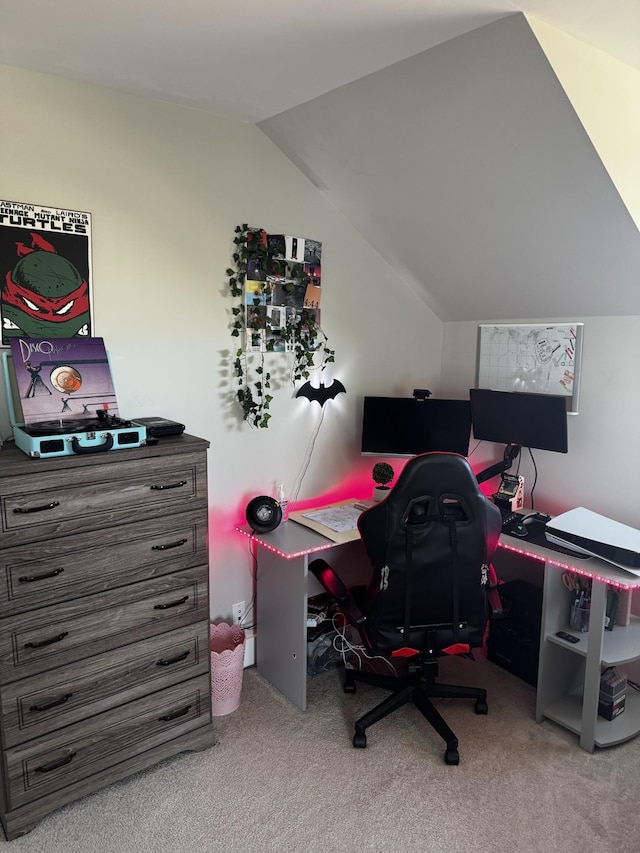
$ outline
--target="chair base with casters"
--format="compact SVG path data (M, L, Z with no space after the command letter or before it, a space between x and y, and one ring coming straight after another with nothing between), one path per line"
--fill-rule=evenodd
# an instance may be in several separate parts
M379 704L356 721L353 742L355 748L367 747L366 729L409 702L414 705L445 743L444 762L449 765L457 765L459 761L458 739L432 702L436 698L475 700L475 713L483 715L488 714L487 693L484 688L445 684L437 681L439 656L436 652L435 636L438 630L454 628L449 622L419 626L425 633L424 651L403 649L383 655L378 654L368 641L366 619L361 608L365 592L363 587L348 588L331 567L321 557L310 564L309 569L333 599L345 621L359 632L365 651L363 661L357 652L352 653L351 666L348 655L346 659L344 689L345 693L355 693L357 680L391 691ZM377 659L385 660L398 674L390 675L360 667L372 665L368 663L371 651ZM454 646L441 651L439 655L470 653L469 646ZM459 626L462 630L466 626L462 622Z
M344 693L355 693L357 680L392 691L390 695L356 721L352 745L357 748L365 748L367 744L366 729L408 703L413 703L430 725L445 742L444 762L449 765L459 764L458 740L454 733L431 701L436 698L475 700L474 708L476 713L484 715L488 713L486 689L441 683L437 681L438 663L435 659L425 660L420 654L407 660L407 673L405 677L394 677L345 667Z

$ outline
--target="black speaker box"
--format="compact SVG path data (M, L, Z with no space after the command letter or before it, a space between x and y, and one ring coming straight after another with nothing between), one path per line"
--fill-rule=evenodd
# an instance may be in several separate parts
M247 504L245 515L248 523L254 532L262 534L273 531L282 522L282 509L280 503L270 496L261 495L254 498Z
M135 422L146 427L148 436L153 437L162 437L183 434L185 426L177 422L160 417L144 417L142 418L136 418Z
M498 589L502 603L503 611L501 616L491 618L487 642L487 655L488 659L533 685L537 686L538 664L542 609L542 589L521 580L513 580L500 585Z

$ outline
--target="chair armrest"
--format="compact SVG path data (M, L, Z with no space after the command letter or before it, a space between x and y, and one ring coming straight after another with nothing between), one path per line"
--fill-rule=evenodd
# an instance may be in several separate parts
M349 589L328 563L322 559L315 559L308 567L337 605L350 624L357 628L361 628L366 618L357 604Z

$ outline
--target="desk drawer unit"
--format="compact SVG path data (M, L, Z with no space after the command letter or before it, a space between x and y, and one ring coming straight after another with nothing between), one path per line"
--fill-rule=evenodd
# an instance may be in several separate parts
M12 447L0 450L0 746L3 754L0 793L0 817L8 840L29 831L43 816L58 807L180 751L205 748L213 743L210 704L206 441L185 435L164 439L159 445L91 455L34 460Z

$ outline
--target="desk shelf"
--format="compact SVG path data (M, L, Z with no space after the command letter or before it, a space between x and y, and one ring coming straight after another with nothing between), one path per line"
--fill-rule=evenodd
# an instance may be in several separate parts
M640 658L640 617L631 616L630 624L626 626L615 626L613 631L604 631L603 641L602 664L606 666L629 663Z
M562 639L554 634L550 634L547 638L549 642L557 645L577 655L587 656L587 648L588 634L577 634L567 624L558 629L571 633L575 636L579 637L579 643L574 644Z
M589 632L579 633L569 627L568 618L571 597L562 584L561 572L557 566L547 563L545 569L541 639L536 710L536 718L539 722L547 718L563 726L579 736L581 747L588 751L621 743L640 734L640 695L631 688L627 689L625 711L612 721L597 716L601 673L606 667L629 663L640 658L640 618L632 615L629 626L615 626L612 631L604 630L607 592L606 569L592 579L591 612ZM560 629L579 637L579 643L572 644L555 635Z
M602 748L622 743L640 734L640 693L628 687L627 692L624 712L613 720L607 720L599 716L596 721L594 734L595 746ZM572 693L563 697L545 709L544 716L580 736L582 727L582 693Z
M632 662L640 657L640 617L632 616L629 626L616 626L613 631L605 631L603 636L601 661L603 666L613 666ZM549 642L556 644L576 654L586 656L588 645L589 633L576 633L566 622L557 630L563 630L579 638L579 643L573 644L568 642L553 634L549 634L547 638Z

